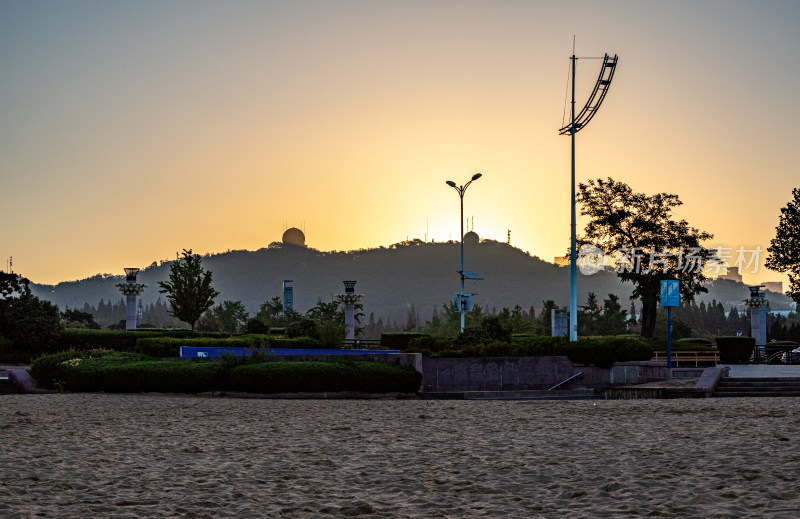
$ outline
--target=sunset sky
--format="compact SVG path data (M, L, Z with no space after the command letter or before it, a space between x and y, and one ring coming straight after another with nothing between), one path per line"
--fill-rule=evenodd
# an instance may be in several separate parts
M577 135L577 180L611 176L638 191L676 193L684 203L677 215L716 236L709 245L766 249L793 187L800 187L800 95L800 2L790 1L350 1L0 1L0 174L2 178L0 269L12 255L14 270L39 283L55 283L173 258L184 247L203 254L265 247L291 226L304 228L308 246L325 251L369 248L414 239L459 240L458 196L444 181L466 182L478 170L485 175L465 193L465 214L481 237L504 241L510 228L511 244L549 261L569 247L570 141L557 133L564 118L569 61L575 35L577 56L619 55L619 66L606 101L590 125ZM578 61L578 104L583 105L600 69L597 59ZM745 273L745 283L786 279L762 267L756 275Z

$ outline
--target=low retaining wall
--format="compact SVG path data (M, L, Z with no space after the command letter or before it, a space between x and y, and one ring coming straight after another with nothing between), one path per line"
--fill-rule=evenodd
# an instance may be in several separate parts
M446 391L511 391L548 389L582 371L584 375L559 387L559 389L594 388L650 382L667 378L666 364L647 361L643 362L630 362L614 364L610 369L574 364L565 356L553 357L498 357L476 358L426 358L422 360L423 390L427 392Z

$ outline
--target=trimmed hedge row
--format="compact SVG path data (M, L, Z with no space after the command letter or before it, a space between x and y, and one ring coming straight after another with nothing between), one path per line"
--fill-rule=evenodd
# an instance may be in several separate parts
M41 356L32 364L31 373L41 386L53 389L84 392L102 391L111 392L150 392L193 393L231 389L258 393L356 391L374 393L401 392L417 392L421 383L422 375L412 368L391 363L341 360L317 362L301 362L279 361L239 364L190 360L148 360L144 355L103 350L92 350L83 352L72 351Z
M529 337L515 336L510 343L499 341L466 346L455 350L452 342L445 339L427 337L410 340L411 349L417 348L427 356L436 357L497 357L520 356L566 356L573 362L579 364L591 364L601 367L609 367L615 362L638 361L647 361L653 357L653 347L641 339L629 337L585 338L572 342L562 337Z
M45 354L32 361L30 372L32 377L37 380L39 386L51 389L61 389L65 380L69 378L74 366L82 360L101 358L110 363L146 361L149 357L140 354L121 352L105 349L95 349L87 351L77 351L73 350L51 354Z
M428 335L420 332L390 332L390 333L381 333L381 346L393 350L408 351L410 342L412 339L429 336Z
M63 351L74 350L82 351L103 348L117 351L132 352L136 350L136 344L139 339L154 338L173 338L178 339L213 338L219 339L232 337L230 333L214 332L206 332L199 335L188 330L166 330L150 331L146 329L123 331L125 330L66 329L58 347Z
M270 362L244 365L234 368L231 373L231 383L234 390L255 393L310 392L326 392L353 391L371 393L385 393L392 392L413 393L419 390L422 380L422 375L412 367L380 362L334 360L328 361L294 362Z

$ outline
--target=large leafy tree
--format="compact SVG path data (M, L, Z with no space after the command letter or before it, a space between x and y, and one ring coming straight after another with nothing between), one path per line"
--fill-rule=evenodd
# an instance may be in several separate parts
M176 318L189 324L193 332L196 324L205 311L213 306L214 300L219 294L211 285L212 273L203 269L201 256L184 249L183 258L171 265L169 281L159 283L161 293L165 293L170 305L170 313Z
M43 301L31 294L28 280L15 274L0 272L0 336L10 340L13 351L26 355L31 355L41 352L51 351L56 348L63 333L63 328L58 307L47 301Z
M578 200L581 204L581 214L591 218L585 229L585 235L580 241L596 246L607 254L622 254L617 264L618 277L624 282L632 282L635 286L631 297L642 301L641 321L643 337L653 337L661 280L679 280L682 299L690 302L696 294L708 291L702 284L707 279L702 271L704 263L715 258L715 250L703 247L702 243L714 236L690 226L686 221L673 219L672 210L682 204L677 195L664 193L649 195L634 192L627 184L608 178L579 184Z
M776 230L776 234L767 250L768 254L766 265L769 269L781 272L787 272L790 280L790 287L786 294L800 304L800 188L793 188L792 193L792 198L785 207L781 208L781 214Z

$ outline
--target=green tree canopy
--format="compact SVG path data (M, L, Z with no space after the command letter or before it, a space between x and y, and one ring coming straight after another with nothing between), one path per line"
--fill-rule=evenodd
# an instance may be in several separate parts
M43 301L31 294L28 285L30 281L15 274L0 272L0 335L11 341L11 347L15 352L32 355L42 352L52 351L57 347L59 340L63 334L63 328L58 307L47 301Z
M239 333L243 330L248 319L248 314L244 305L241 301L235 301L226 300L205 312L198 322L198 329L202 331L209 331Z
M593 244L607 254L624 253L624 258L617 263L617 274L622 281L631 281L635 286L631 297L642 301L641 321L643 337L653 337L661 280L679 280L682 299L690 302L696 294L708 291L702 284L707 279L703 272L704 263L715 258L714 250L701 246L704 241L711 239L713 235L689 226L685 220L675 220L672 215L672 209L682 204L677 195L664 193L649 195L634 192L627 184L608 178L579 184L578 200L581 204L581 214L591 218L585 229L585 235L580 242Z
M212 273L202 268L202 259L200 255L192 254L191 250L184 249L182 260L177 261L170 266L170 272L169 281L159 283L161 293L165 293L170 305L170 313L176 318L189 324L193 332L196 323L207 309L213 307L214 299L220 293L211 287Z
M792 298L795 302L800 303L800 189L795 187L792 191L792 198L785 207L781 208L781 213L775 236L767 250L768 254L766 265L769 269L788 274L790 282L790 286L786 294Z

